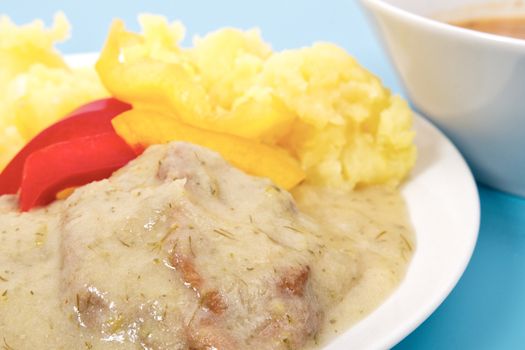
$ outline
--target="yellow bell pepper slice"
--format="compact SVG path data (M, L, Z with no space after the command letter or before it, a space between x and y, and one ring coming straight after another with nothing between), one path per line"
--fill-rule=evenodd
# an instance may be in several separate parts
M151 107L157 106L161 109L175 109L178 113L199 116L210 113L209 106L200 102L205 99L205 91L196 84L183 66L148 57L147 52L140 54L141 48L144 44L144 38L139 35L125 30L124 23L120 20L115 20L112 25L105 45L95 66L104 85L112 95L120 100L130 103L137 107L144 105ZM136 55L126 55L124 48L136 47Z
M265 142L275 142L288 133L295 118L281 100L271 92L261 89L256 89L238 98L230 110L218 110L210 101L209 93L202 83L197 69L183 50L177 47L162 47L161 54L151 47L144 36L126 30L122 21L116 19L112 25L106 43L96 64L96 69L104 85L111 95L138 108L152 109L176 115L179 120L192 126Z
M146 146L174 141L183 141L200 145L211 149L219 153L233 165L250 174L257 176L270 178L274 183L283 188L289 190L298 184L305 178L305 174L297 161L285 151L279 148L266 145L259 142L231 135L214 132L190 126L179 121L171 116L152 111L132 109L121 114L112 120L113 126L118 134L125 139L128 144Z

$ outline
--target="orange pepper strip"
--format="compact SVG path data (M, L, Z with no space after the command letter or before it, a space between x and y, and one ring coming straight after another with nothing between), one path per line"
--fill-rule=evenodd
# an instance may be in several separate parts
M55 197L58 200L62 200L68 198L74 192L77 187L69 187L57 193Z
M200 145L212 149L219 153L228 161L235 166L252 175L270 178L276 184L285 189L290 189L297 185L305 178L305 174L297 161L284 150L240 137L210 131L193 127L180 122L170 116L150 111L133 109L120 114L112 120L113 126L118 134L131 145L140 145L145 147L155 144L167 143L173 141L183 141Z

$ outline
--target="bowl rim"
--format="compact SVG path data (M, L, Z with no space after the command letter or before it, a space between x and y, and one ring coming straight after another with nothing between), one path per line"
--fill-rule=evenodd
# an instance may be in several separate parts
M373 12L378 11L395 16L405 21L414 23L430 31L439 32L445 35L455 36L458 40L471 41L477 44L490 45L503 49L525 53L525 39L521 39L478 31L457 26L433 18L420 15L392 4L383 0L359 0L361 4Z

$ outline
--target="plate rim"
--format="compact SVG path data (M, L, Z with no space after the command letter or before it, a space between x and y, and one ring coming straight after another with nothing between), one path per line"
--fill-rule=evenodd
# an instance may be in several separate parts
M395 346L416 329L431 316L448 297L455 288L464 274L473 256L478 240L481 221L481 207L479 191L475 178L467 162L459 150L449 137L442 132L437 126L419 112L413 111L415 119L415 123L419 123L425 127L437 133L452 149L466 170L464 174L468 179L469 185L473 195L474 208L473 216L474 226L471 227L470 240L461 265L459 265L455 275L450 279L448 285L443 287L443 292L441 298L437 299L432 303L428 303L426 311L421 313L420 317L407 326L405 335L392 340L388 347Z
M479 233L481 214L479 192L473 175L466 161L460 152L450 139L438 128L427 119L417 112L413 110L414 120L413 128L416 132L416 140L418 130L432 133L441 143L449 149L451 155L462 169L463 180L467 185L466 192L470 192L471 215L470 219L471 223L469 232L467 234L466 246L453 273L446 282L438 286L434 293L436 296L428 299L421 303L419 310L408 317L403 318L401 323L379 336L375 334L369 336L369 343L356 346L353 338L346 342L347 338L352 338L356 332L365 333L360 329L365 322L382 311L386 304L390 302L398 293L406 282L410 270L414 268L414 260L418 251L419 241L422 234L415 231L416 239L416 249L408 268L407 274L401 282L378 307L355 324L325 345L324 350L338 350L347 349L343 346L351 345L355 348L362 349L383 349L392 348L409 335L433 314L454 289L468 267L476 246ZM406 191L411 182L416 179L411 175L400 189L408 208L409 202ZM413 224L414 219L409 211L410 218ZM357 335L363 338L363 333Z

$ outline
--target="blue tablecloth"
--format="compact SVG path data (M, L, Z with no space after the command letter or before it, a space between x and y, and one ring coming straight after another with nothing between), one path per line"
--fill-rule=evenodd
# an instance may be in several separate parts
M295 0L237 1L233 0L213 1L145 1L100 0L82 1L61 0L49 1L19 0L0 0L0 11L20 24L40 17L49 24L54 12L63 10L73 24L73 38L59 46L64 53L95 51L101 48L110 22L113 17L123 18L131 29L137 30L136 14L142 12L163 14L170 19L181 19L188 27L188 44L194 34L204 34L219 27L232 26L244 28L260 27L264 37L276 50L307 45L315 41L332 41L344 47L365 66L382 78L383 82L394 91L403 94L401 87L392 67L388 61L357 2L352 0L303 1ZM472 260L465 274L453 292L432 316L415 331L399 344L395 349L525 349L525 200L480 186L481 210L481 225L479 241Z

